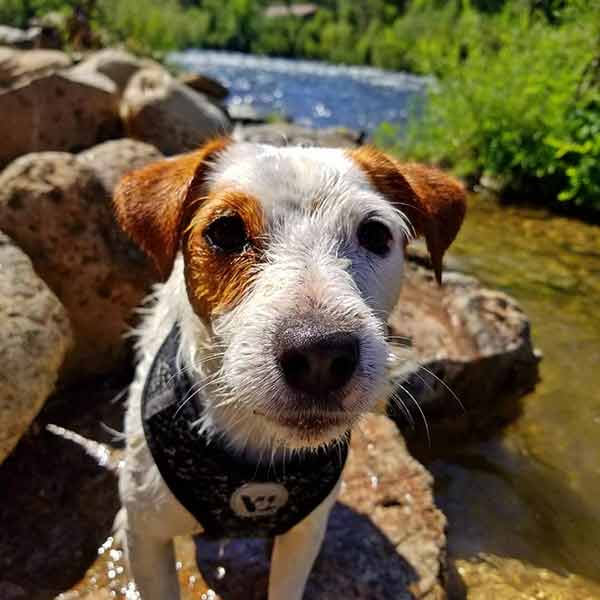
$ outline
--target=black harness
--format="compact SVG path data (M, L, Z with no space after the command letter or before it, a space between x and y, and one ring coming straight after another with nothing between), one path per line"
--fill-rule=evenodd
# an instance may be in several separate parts
M199 522L208 536L219 538L242 537L269 537L284 533L308 516L329 494L340 478L348 453L348 440L310 453L306 452L274 465L248 463L228 451L217 437L199 433L196 424L201 414L196 402L190 398L194 391L189 378L176 368L176 357L179 345L179 330L175 326L162 345L154 360L144 387L142 399L142 419L146 440L164 481L178 500Z

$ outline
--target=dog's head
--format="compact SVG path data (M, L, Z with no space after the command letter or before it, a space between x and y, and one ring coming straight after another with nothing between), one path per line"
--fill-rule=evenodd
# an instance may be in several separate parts
M183 255L183 276L172 273L182 281L179 301L186 316L181 326L194 332L196 352L192 367L202 372L211 388L206 417L242 444L244 436L262 436L267 443L293 448L317 446L342 436L361 413L371 410L387 391L385 372L389 351L385 336L385 322L399 294L406 244L413 235L424 235L439 282L443 255L457 233L466 210L462 185L436 170L412 164L403 164L370 147L353 150L265 146L221 140L215 140L196 152L162 161L130 174L122 180L115 194L116 211L121 225L146 252L166 279L180 249Z

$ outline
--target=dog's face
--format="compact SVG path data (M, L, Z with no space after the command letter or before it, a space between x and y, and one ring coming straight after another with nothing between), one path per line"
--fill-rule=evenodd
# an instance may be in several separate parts
M385 337L385 322L399 294L406 243L414 233L424 234L439 278L443 253L456 235L464 214L464 194L460 185L440 172L413 165L402 165L369 147L351 151L310 148L280 148L218 140L191 154L158 163L125 177L114 196L120 224L149 254L165 277L170 271L179 247L183 251L186 303L210 340L196 365L209 378L211 419L220 428L240 437L258 434L271 444L292 448L317 446L342 436L358 417L386 395L386 368L389 352Z

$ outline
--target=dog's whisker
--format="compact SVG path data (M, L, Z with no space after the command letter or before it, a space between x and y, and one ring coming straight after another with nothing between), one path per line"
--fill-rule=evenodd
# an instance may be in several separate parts
M428 444L431 448L431 438L429 426L424 412L420 405L412 393L401 384L398 384L399 388L406 393L413 402L417 408L422 418L425 427Z
M465 407L463 403L458 396L446 382L438 376L431 370L424 366L425 365L420 364L418 368L424 371L430 375L442 385L452 396L456 401L463 412L463 414L467 412Z

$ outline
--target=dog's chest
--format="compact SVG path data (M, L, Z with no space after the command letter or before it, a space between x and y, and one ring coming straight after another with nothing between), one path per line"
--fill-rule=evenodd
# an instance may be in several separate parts
M189 399L194 390L184 374L178 373L175 362L179 339L179 333L176 326L166 339L154 360L145 383L142 399L142 420L147 443L163 479L177 499L201 524L206 534L212 537L269 537L284 533L308 516L329 494L339 480L348 452L347 441L311 454L297 456L288 461L274 465L245 463L231 454L216 440L210 440L193 426L200 416L196 404Z

